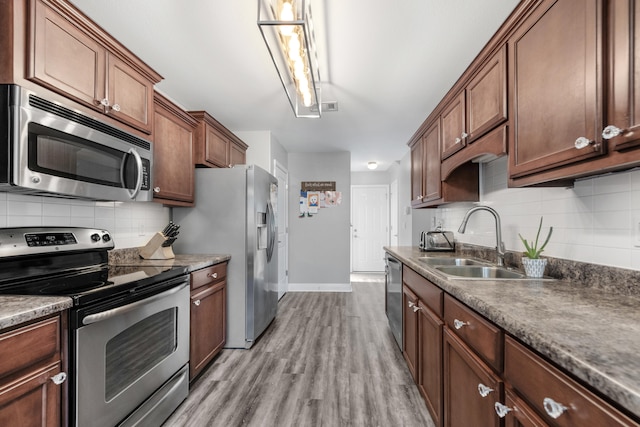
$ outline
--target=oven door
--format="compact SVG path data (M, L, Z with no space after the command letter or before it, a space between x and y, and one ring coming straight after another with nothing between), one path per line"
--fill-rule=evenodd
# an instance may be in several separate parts
M75 426L112 426L116 425L147 400L182 368L189 362L189 287L187 278L178 285L162 292L128 304L108 308L102 311L87 310L78 317L79 325L75 332Z

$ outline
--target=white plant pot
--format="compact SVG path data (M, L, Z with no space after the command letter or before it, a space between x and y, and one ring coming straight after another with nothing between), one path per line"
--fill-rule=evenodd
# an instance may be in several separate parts
M547 259L540 258L536 259L531 259L527 257L522 257L522 262L526 275L533 278L539 278L543 277L545 269L547 263Z

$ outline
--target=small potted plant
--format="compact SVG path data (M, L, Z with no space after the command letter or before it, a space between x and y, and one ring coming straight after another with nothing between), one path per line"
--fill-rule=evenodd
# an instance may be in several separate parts
M542 226L543 218L541 217L535 241L529 242L519 234L518 234L525 247L524 257L522 258L522 262L525 272L528 277L541 278L543 276L547 261L547 259L540 258L540 256L549 241L553 231L553 227L549 227L549 232L543 244L538 247L541 230Z

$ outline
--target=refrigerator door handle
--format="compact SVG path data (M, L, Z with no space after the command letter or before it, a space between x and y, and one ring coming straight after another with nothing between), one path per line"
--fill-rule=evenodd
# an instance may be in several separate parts
M267 251L267 262L270 262L272 257L275 245L276 231L275 216L270 201L267 204L267 231L268 235L267 238L268 242Z

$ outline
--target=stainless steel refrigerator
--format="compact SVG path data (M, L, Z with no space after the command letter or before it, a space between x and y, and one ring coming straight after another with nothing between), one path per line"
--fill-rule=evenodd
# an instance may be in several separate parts
M277 295L278 276L277 247L277 223L274 208L277 204L277 180L265 170L253 165L241 165L231 168L199 168L195 170L195 208L173 208L173 221L180 225L179 237L174 245L175 252L183 254L231 254L227 274L227 325L226 348L250 348L276 316L278 300Z

